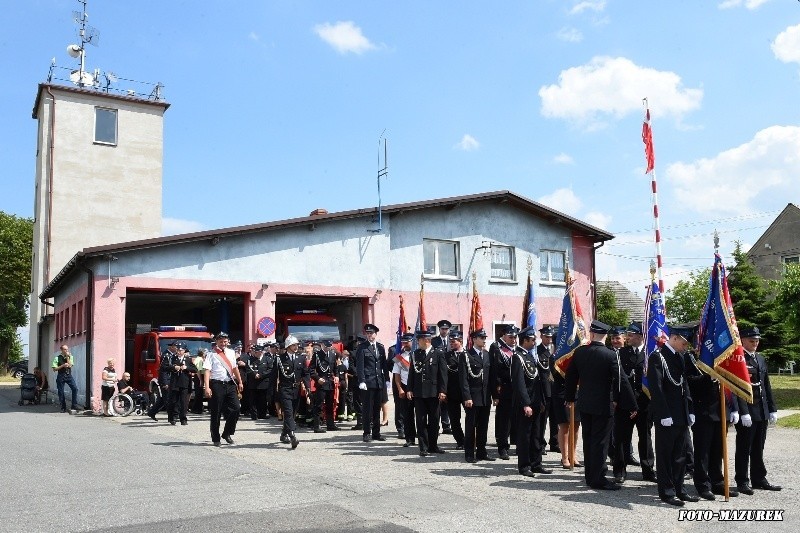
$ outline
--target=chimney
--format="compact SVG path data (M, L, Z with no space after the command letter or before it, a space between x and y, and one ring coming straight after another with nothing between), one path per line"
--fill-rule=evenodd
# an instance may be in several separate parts
M318 208L310 212L309 216L313 217L314 216L319 216L326 215L328 214L328 210L323 208Z

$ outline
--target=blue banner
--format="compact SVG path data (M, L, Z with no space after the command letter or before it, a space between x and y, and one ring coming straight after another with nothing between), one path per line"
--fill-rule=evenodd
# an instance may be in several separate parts
M537 318L535 306L534 292L530 272L528 274L526 295L524 303L525 307L525 311L522 323L523 327L536 327L536 322Z
M661 345L668 340L669 332L666 322L665 306L663 296L660 291L658 283L654 280L648 290L646 299L645 310L644 332L645 336L645 366L642 381L642 387L643 391L648 397L650 396L647 377L647 366L650 354L654 351L659 349Z
M568 278L567 289L564 296L555 345L554 359L556 370L563 376L565 375L575 349L584 344L586 336L586 330L579 304L574 295L573 284Z

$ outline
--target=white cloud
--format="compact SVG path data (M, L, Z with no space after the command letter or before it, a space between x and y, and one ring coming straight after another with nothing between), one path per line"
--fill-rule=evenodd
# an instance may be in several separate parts
M256 42L260 40L260 36L254 31L251 31L248 36L249 39Z
M758 132L751 141L723 152L712 158L704 158L691 163L674 163L666 169L666 178L673 186L679 205L701 213L741 213L751 210L751 204L759 194L768 192L771 197L796 197L796 176L800 175L800 126L772 126Z
M464 151L470 151L477 150L480 146L480 144L475 138L468 134L465 134L462 138L454 147L455 148Z
M746 9L750 10L754 10L758 8L770 0L723 0L718 6L719 9L728 9L741 6L743 5Z
M583 41L583 35L581 31L573 27L563 27L557 32L556 37L561 41L577 43Z
M341 54L351 53L360 54L378 48L363 35L362 30L351 21L340 21L333 24L327 23L319 24L314 27L314 32L324 41L330 45Z
M565 153L560 153L553 158L553 161L558 164L569 165L574 165L574 159L569 155Z
M601 229L608 230L612 220L612 216L596 211L592 211L585 214L582 218L584 221L591 225Z
M703 95L703 89L684 88L680 76L674 72L657 70L636 65L627 58L599 56L592 59L588 64L567 69L560 73L558 84L541 87L538 93L542 101L541 113L546 117L567 119L594 129L604 126L599 116L609 116L618 119L632 113L642 114L642 98L648 97L653 117L672 115L679 119L685 114L699 108Z
M596 0L592 1L586 0L578 3L571 8L569 12L570 15L575 15L580 14L587 11L602 12L605 8L606 4L606 0Z
M800 24L789 27L777 36L771 45L771 48L777 59L785 63L795 62L800 63Z
M191 220L189 220L165 217L162 220L162 236L174 235L202 231L207 228L200 222Z
M540 197L537 201L546 206L566 214L574 216L582 206L582 202L571 189L566 188L562 188L556 190L551 194Z

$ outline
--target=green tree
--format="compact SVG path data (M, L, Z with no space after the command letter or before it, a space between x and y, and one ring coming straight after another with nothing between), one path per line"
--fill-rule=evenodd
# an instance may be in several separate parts
M779 323L783 342L780 366L787 360L800 360L800 264L787 264L782 279L771 282L771 287L775 293L775 315L781 319Z
M19 217L0 211L0 368L4 370L15 345L19 349L17 328L27 325L27 310L31 279L33 220Z
M629 322L629 314L627 310L617 308L616 296L612 289L608 286L604 284L599 290L596 297L597 319L600 321L613 326L626 326Z
M687 280L682 280L676 283L673 289L666 291L665 300L666 313L670 323L685 323L699 320L709 292L709 282L711 271L710 267L690 272Z

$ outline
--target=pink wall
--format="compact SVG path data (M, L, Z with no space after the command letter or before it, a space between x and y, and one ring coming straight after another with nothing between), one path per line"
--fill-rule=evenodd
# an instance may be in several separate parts
M575 289L575 294L579 301L583 313L583 317L587 324L591 322L595 315L594 305L593 307L594 297L592 284L593 282L592 274L594 270L594 253L592 241L580 235L573 234L573 239L572 256L570 261L571 273L576 282Z

